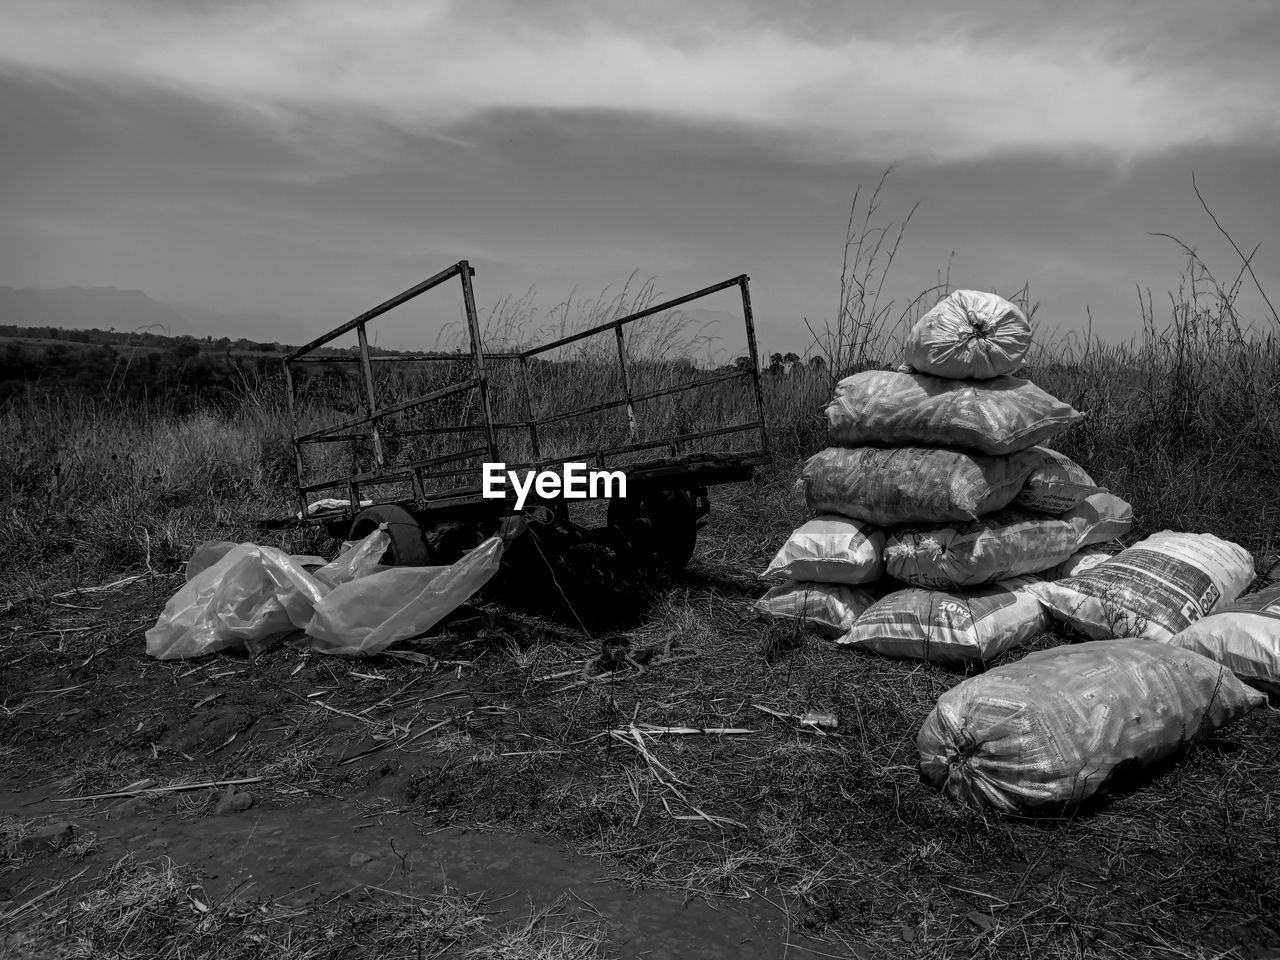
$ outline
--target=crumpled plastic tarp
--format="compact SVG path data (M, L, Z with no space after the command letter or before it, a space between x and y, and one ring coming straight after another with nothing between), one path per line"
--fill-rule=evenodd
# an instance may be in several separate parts
M300 630L298 644L321 652L347 656L371 655L398 641L422 634L476 593L497 571L505 546L500 536L491 537L451 566L385 567L379 563L389 544L388 534L378 529L361 540L348 545L331 563L312 556L292 556L272 547L250 543L209 542L197 547L186 567L187 583L169 600L156 623L145 635L147 654L161 660L195 657L223 650L244 650L253 656Z

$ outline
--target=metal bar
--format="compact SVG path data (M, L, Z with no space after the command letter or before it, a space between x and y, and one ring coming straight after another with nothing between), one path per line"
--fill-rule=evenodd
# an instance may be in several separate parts
M286 360L283 364L286 386L286 393L291 425L291 435L297 432L298 422L293 377L289 364ZM300 489L305 470L300 444L295 438L292 442L295 457L298 494L302 518L307 516L308 504L305 492Z
M442 491L437 492L428 498L428 502L452 499L476 494L477 487L458 487Z
M551 458L512 465L508 465L507 470L527 469L571 462L581 462L587 459L605 456L615 456L621 453L632 452L666 446L674 442L685 442L757 429L762 425L759 421L735 425L655 440L639 442L601 450L589 450L572 456Z
M526 404L526 410L527 424L530 436L533 455L537 457L541 456L535 417L533 396L529 378L530 374L528 360L524 355L520 355L522 380Z
M627 364L627 358L623 332L620 324L615 329L619 365L624 387L629 429L629 437L632 442L636 442L638 434L637 423L631 393L631 386Z
M720 382L750 376L749 371L733 371L727 373L658 390L632 397L632 402L637 403L655 399L659 397L714 384ZM533 422L537 425L542 425L606 410L626 404L627 399L612 401L568 412L551 415Z
M739 283L740 278L734 278L689 294L646 309L622 318L604 323L593 328L575 333L559 340L524 351L524 357L531 357L557 348L587 337L601 333L613 327L623 325L673 308L731 287Z
M361 372L367 398L366 411L370 421L375 462L380 466L385 463L377 419L379 413L377 406L376 392L370 360L366 326L362 321L356 327L361 356Z
M293 360L333 340L360 325L373 319L435 286L446 281L456 274L465 271L470 273L471 269L465 259L414 286L303 346L298 348L286 357L286 361Z
M344 442L352 440L367 440L371 439L371 434L365 433L358 433L354 434L328 435L317 436L309 435L294 439L296 444L316 444L336 442Z
M357 479L363 482L381 482L404 477L410 474L415 469L442 463L454 462L480 456L487 451L486 445L448 454L443 454L394 465L391 469L379 471L370 471L356 475Z
M435 353L409 354L371 354L371 359L375 362L424 362L460 359L466 357L466 353L458 352L449 353L437 352ZM355 363L360 361L360 356L304 356L289 361L296 363ZM520 360L523 355L515 352L486 352L486 360Z
M328 489L335 489L343 487L347 487L349 497L350 481L350 476L344 476L325 481L310 484L300 487L301 490L307 493Z
M620 447L602 450L601 455L606 456L614 456L620 453L631 452L639 450L656 448L672 442L681 443L751 430L760 426L760 421L681 435L676 437L627 445Z
M466 317L470 333L475 364L475 379L478 383L483 417L490 460L494 462L498 461L498 452L491 408L483 348L471 278L473 272L465 260L460 262L460 266L466 267L460 271Z
M760 428L761 448L765 450L769 449L763 393L760 380L758 352L754 328L753 313L749 293L749 277L744 274L737 278L741 291L745 326L748 344L749 356L752 366L751 372L756 396Z
M479 456L487 452L487 446L481 446L464 451L427 458L396 465L390 470L362 472L309 485L304 488L308 492L339 487L350 482L371 483L389 482L398 478L403 478L421 467L461 460ZM427 479L432 475L426 474ZM474 471L462 471L469 473Z
M456 470L435 471L423 474L423 480L437 480L448 477L465 476L475 476L475 470L471 468Z
M477 386L478 382L474 379L453 384L428 394L384 407L378 411L378 416L382 417L430 402L441 399ZM308 442L316 438L332 434L336 431L363 425L372 421L373 417L363 416L349 419L295 438L298 442Z
M471 425L455 425L397 430L381 430L381 436L385 439L432 435L446 435L482 431L486 429L482 423ZM335 442L353 439L370 440L372 435L368 433L356 433L331 436L309 436L302 438L297 442L309 444ZM494 430L527 430L531 427L528 421L511 423L502 422L493 424Z

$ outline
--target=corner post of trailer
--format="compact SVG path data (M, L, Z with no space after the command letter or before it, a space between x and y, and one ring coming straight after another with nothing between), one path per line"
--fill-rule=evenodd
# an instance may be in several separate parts
M765 410L760 374L760 368L757 344L755 335L753 314L749 292L749 277L744 274L739 276L738 281L741 291L745 326L752 369L751 376L756 397L760 429L761 451L768 451L768 441Z
M300 517L306 519L308 507L306 494L303 489L304 483L304 464L301 452L302 445L298 439L299 433L298 413L295 395L295 387L289 358L283 360L283 367L288 408L290 416L291 430L291 438L294 454L297 473L297 482L296 486L300 507Z
M462 260L457 265L463 289L464 305L472 346L481 403L481 407L490 462L498 462L498 454L489 394L489 385L485 367L483 348L471 279L474 272L468 261Z
M532 455L535 460L541 458L537 427L537 420L530 377L529 357L528 353L522 351L519 355L527 421L532 449Z
M365 322L360 322L356 324L361 362L361 371L366 393L366 413L370 421L375 461L380 468L385 464L377 415L377 402Z
M617 354L626 403L630 442L635 443L638 439L637 421L633 404L631 384L627 362L627 354L621 320L613 327L616 335Z

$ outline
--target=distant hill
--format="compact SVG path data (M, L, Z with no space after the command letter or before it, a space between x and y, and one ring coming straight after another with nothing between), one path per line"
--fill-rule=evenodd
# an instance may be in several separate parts
M281 317L223 313L190 305L163 303L140 291L112 287L29 289L0 286L0 401L34 390L164 403L174 409L188 409L204 402L230 402L248 378L281 376L280 358L294 347L280 341L262 342L255 338L266 331L301 342L314 334ZM657 364L706 373L745 362L741 319L726 311L696 309L685 312L687 335L697 338L711 335L712 345L696 345L697 352L708 356ZM310 376L344 378L357 372L356 366L320 364L310 368ZM353 357L359 348L324 346L314 352L320 357ZM407 351L372 346L374 355L393 356ZM401 364L398 378L419 376ZM565 363L539 357L533 365Z
M262 342L253 337L265 330L277 333L276 325L248 315L229 315L192 308L189 316L140 292L107 287L69 287L41 290L0 287L0 401L35 389L88 396L162 402L173 409L187 410L203 402L227 402L249 378L279 376L281 355L293 348L278 341ZM319 348L318 355L350 356L356 348ZM376 354L396 352L377 348Z
M157 301L139 290L123 290L113 287L84 287L74 286L50 289L19 288L0 286L0 324L21 327L39 327L131 331L147 327L160 328L164 333L191 332L185 318L176 310Z
M227 313L201 306L177 301L166 301L164 305L173 309L182 316L185 322L182 332L201 336L224 337L232 339L247 338L252 340L269 331L282 341L300 344L308 342L324 330L313 327L309 328L299 320L275 313Z
M187 336L256 340L268 331L281 341L303 343L315 335L299 321L276 313L227 313L189 303L160 301L139 290L123 290L113 287L68 287L41 289L0 286L0 325L36 328L46 327L73 330L97 329L105 331L131 332L143 329L169 336Z
M39 348L59 344L72 349L86 345L111 345L132 350L179 350L191 356L194 352L241 355L278 354L293 348L280 340L260 341L264 331L300 344L310 339L317 332L304 329L301 323L278 314L226 313L190 304L161 302L139 290L124 290L114 287L67 287L43 289L0 286L0 344L22 343L30 357L40 356ZM342 354L353 352L353 348L322 348L319 353ZM385 354L401 352L375 347L376 352Z

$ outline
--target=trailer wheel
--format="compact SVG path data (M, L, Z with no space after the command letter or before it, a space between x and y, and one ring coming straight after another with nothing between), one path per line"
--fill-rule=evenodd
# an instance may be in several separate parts
M369 507L357 515L351 526L349 538L353 540L363 539L383 524L387 524L387 529L391 542L382 559L382 564L398 566L428 566L431 562L431 556L420 525L408 511L392 503Z
M641 565L671 573L677 573L686 567L694 551L702 513L690 491L673 489L652 491L636 497L611 499L608 508L608 523L618 534Z

